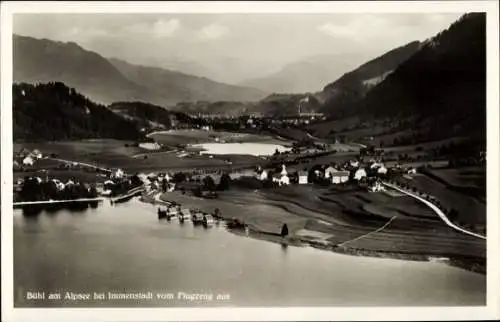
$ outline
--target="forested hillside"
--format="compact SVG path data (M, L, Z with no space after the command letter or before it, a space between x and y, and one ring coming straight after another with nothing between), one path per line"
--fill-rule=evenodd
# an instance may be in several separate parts
M108 138L136 140L142 137L136 123L119 116L104 106L91 101L73 89L60 82L50 82L52 83L34 85L22 83L13 85L13 137L15 141L25 140L29 141L79 139L88 138Z
M425 43L420 50L402 64L380 84L375 87L353 111L367 119L372 118L396 118L417 117L414 126L429 138L436 138L456 136L467 136L485 140L486 118L486 31L485 27L486 17L484 13L473 13L465 15L447 29Z
M110 105L109 108L116 113L136 122L140 125L141 128L159 128L168 129L176 125L190 122L191 121L190 117L183 113L170 111L158 106L147 103L137 102L117 102Z
M322 134L343 131L333 125L343 120L357 119L351 130L362 125L368 129L375 128L382 123L384 135L394 133L393 140L399 144L410 144L433 141L455 137L466 137L470 139L467 144L475 154L478 149L484 149L486 136L486 32L485 27L486 17L484 13L473 13L464 15L447 29L423 43L418 51L402 63L382 81L373 87L361 100L345 105L344 108L331 110L333 120L313 126L312 131ZM369 131L365 130L368 137Z

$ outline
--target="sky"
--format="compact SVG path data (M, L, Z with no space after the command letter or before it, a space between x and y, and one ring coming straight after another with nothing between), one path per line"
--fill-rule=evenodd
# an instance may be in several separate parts
M361 59L372 59L390 50L415 40L424 40L435 35L461 16L457 13L410 13L398 14L392 13L306 14L131 14L92 13L88 14L15 14L14 19L14 34L63 41L74 41L87 50L95 51L104 56L118 58L137 64L183 69L187 72L205 74L220 81L235 83L251 78L273 73L289 63L309 59L316 56L362 53Z

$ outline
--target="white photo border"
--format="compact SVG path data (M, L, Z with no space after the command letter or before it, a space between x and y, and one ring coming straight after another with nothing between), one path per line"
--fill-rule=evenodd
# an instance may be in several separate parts
M325 321L372 320L376 321L399 320L484 320L500 318L499 297L500 284L499 245L500 210L498 206L500 177L499 172L499 67L499 7L497 1L403 1L323 2L319 1L301 2L265 2L261 1L247 2L222 1L214 2L77 2L1 2L1 11L1 178L2 294L2 321L46 320L51 321L105 320L122 321L177 321L181 320L190 321L212 320L223 321L269 321L302 320ZM487 201L487 305L483 307L386 307L316 308L298 307L276 308L185 308L95 309L22 309L13 307L13 251L12 186L13 182L12 163L13 144L12 139L12 25L14 14L25 13L167 13L362 13L459 12L487 12Z

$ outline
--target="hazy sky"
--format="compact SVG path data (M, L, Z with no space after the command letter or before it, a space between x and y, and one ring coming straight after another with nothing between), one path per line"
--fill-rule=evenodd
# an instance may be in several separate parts
M160 65L179 60L196 62L210 69L225 69L226 79L232 81L269 73L280 68L287 63L300 60L310 56L350 53L361 53L369 59L414 40L424 40L446 28L462 14L446 14L363 14L350 14L72 14L18 14L14 16L14 32L21 35L64 41L74 41L86 49L95 51L107 57L121 58L133 63Z

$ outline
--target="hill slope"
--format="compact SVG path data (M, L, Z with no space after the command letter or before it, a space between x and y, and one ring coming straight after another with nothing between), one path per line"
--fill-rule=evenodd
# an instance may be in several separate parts
M159 106L141 102L115 102L107 107L117 114L125 118L135 122L141 127L149 131L153 130L168 129L180 124L189 123L191 120L186 114L178 112L173 112L165 109Z
M41 83L57 81L63 82L69 86L74 87L95 101L107 104L117 101L139 101L148 102L160 105L169 105L184 100L225 100L229 99L246 100L258 100L266 95L258 90L223 84L206 79L156 68L147 68L116 61L111 62L97 53L86 50L74 43L66 43L14 35L13 40L13 46L14 82Z
M15 141L24 140L28 141L94 138L108 138L136 140L142 137L136 123L122 118L104 106L95 103L63 84L57 83L39 84L35 86L30 84L13 84L13 137Z
M338 115L345 109L350 107L355 103L362 99L372 88L382 81L395 69L417 51L420 47L420 42L416 41L392 50L362 65L356 69L350 72L345 74L336 81L325 86L322 92L318 93L319 97L325 102L323 109L325 113Z
M366 118L403 117L417 117L418 121L415 125L431 136L440 137L464 135L485 139L486 111L486 43L485 14L479 13L465 15L447 29L425 43L419 51L402 64L390 75L370 92L357 107L355 111ZM443 123L449 126L443 127Z
M134 65L118 59L110 58L109 61L124 75L131 80L155 91L163 93L172 102L214 101L224 100L225 101L254 101L262 98L266 96L266 92L256 89L225 84L216 82L203 77L198 77L160 68Z
M469 147L480 149L484 146L486 135L486 44L485 13L471 13L463 16L446 30L425 42L418 51L402 63L381 82L368 92L362 99L339 110L333 108L332 115L338 122L356 117L358 119L357 124L373 124L382 121L388 131L398 132L398 141L410 144L444 139L454 137L469 137ZM329 127L333 129L335 122L319 124L315 127L319 131Z

